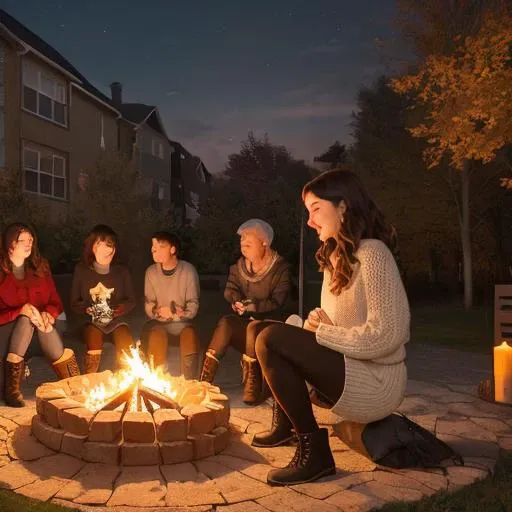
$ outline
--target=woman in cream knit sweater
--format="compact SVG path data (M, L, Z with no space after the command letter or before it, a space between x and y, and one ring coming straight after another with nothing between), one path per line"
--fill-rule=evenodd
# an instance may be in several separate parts
M317 259L324 274L321 296L321 306L310 313L302 329L284 324L268 324L261 329L256 340L256 351L264 374L275 398L271 432L254 437L253 445L263 447L280 446L297 435L298 445L295 456L286 468L270 471L267 481L272 485L291 485L311 481L335 473L335 464L329 447L327 430L319 428L313 414L310 397L306 385L306 380L325 403L330 403L333 412L349 420L365 423L381 419L392 413L402 401L406 386L405 345L409 339L409 305L394 256L396 249L395 233L356 175L347 171L329 171L317 177L304 187L303 200L309 213L308 225L316 231L322 244L317 253Z

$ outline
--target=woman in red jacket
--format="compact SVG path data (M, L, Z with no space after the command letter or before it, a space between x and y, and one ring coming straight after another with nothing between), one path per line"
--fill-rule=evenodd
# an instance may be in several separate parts
M7 405L14 407L22 407L24 403L20 387L22 377L24 373L24 356L32 340L35 332L46 358L50 361L55 372L61 379L80 374L74 353L71 349L64 349L62 341L54 325L56 319L64 309L52 278L48 262L40 255L34 231L25 224L15 223L8 226L3 232L0 248L0 347L2 351L0 355L5 369L5 379L4 400Z

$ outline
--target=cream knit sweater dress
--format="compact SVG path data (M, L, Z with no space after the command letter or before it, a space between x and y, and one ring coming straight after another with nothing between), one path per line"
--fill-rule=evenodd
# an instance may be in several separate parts
M340 353L344 354L346 375L344 391L332 411L347 420L366 423L380 419L392 413L400 404L404 396L407 380L405 361L405 343L409 341L410 325L410 315L408 301L396 263L392 254L384 243L375 239L364 239L355 255L360 263L356 265L351 281L338 297L329 291L330 273L325 270L321 295L321 307L335 325L320 324L316 332L316 339L319 344Z

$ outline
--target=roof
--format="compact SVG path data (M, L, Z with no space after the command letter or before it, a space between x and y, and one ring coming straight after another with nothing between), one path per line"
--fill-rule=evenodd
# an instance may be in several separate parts
M119 107L124 118L133 123L139 124L145 121L155 109L155 106L146 105L141 103L122 103Z
M34 51L50 61L60 68L73 78L78 85L111 108L117 111L117 109L110 98L98 90L64 57L56 50L37 35L19 22L5 11L0 8L0 24L4 26L9 32L23 43L30 50Z

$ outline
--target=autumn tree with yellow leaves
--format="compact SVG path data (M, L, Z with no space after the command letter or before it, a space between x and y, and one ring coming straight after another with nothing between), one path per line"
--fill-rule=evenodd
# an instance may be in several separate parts
M460 172L461 181L460 220L465 286L464 303L468 310L472 304L472 280L469 196L469 174L473 163L478 162L485 164L495 160L500 150L512 142L512 17L508 11L502 11L499 16L492 12L485 15L478 29L470 35L454 34L454 50L437 52L424 56L415 73L406 75L391 81L391 87L397 92L412 98L415 106L425 113L422 121L410 128L411 134L429 142L423 154L428 167L436 167L442 162L448 162ZM512 188L512 179L504 177L501 185Z

